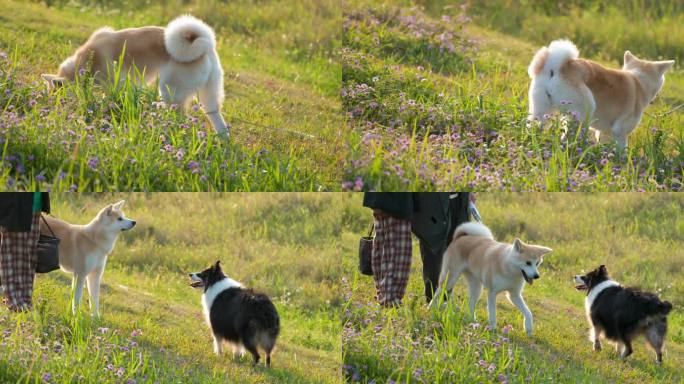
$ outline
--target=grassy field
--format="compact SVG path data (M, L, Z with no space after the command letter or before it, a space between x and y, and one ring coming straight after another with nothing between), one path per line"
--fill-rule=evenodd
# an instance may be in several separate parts
M681 190L684 161L684 76L680 64L684 58L684 5L674 0L651 2L634 0L621 2L578 0L560 2L507 0L454 2L397 0L393 1L347 0L344 13L341 96L347 123L353 130L347 141L352 152L344 168L345 189L392 190L547 190L552 191ZM561 140L562 118L544 132L526 127L528 78L527 67L537 49L557 38L569 38L577 44L581 55L610 67L621 68L623 51L629 50L641 58L678 60L674 70L667 73L664 88L653 104L647 108L641 123L629 138L629 151L621 152L611 144L596 145L588 140L587 130L572 119L568 122L568 140Z
M34 295L36 311L24 314L14 314L0 308L0 382L103 383L333 383L341 381L340 311L342 299L339 293L340 255L337 245L341 219L347 210L347 195L315 194L160 194L52 195L54 215L76 223L86 223L107 203L127 198L126 214L139 222L133 230L122 234L109 260L104 276L100 320L91 319L84 304L78 317L72 317L70 309L70 277L59 271L37 276ZM235 359L229 354L218 359L213 353L211 337L202 314L199 291L188 286L187 272L201 270L220 259L227 275L249 286L265 292L273 299L281 318L281 334L276 345L271 368L251 367L251 358Z
M341 69L338 61L342 11L334 0L265 1L243 0L227 2L211 1L57 1L35 2L0 0L0 83L0 189L50 188L54 191L133 191L316 190L339 189L341 153L328 151L330 147L344 147L339 96ZM145 25L166 25L173 17L190 12L215 28L220 59L225 73L224 86L226 94L223 110L226 121L233 125L230 142L218 138L202 113L196 110L187 116L159 106L156 90L128 85L117 88L95 87L87 81L50 93L40 78L40 73L55 73L59 65L97 28L107 24L115 29Z
M538 383L676 383L684 380L681 368L684 363L684 258L681 249L684 238L684 197L676 194L546 194L478 193L478 205L483 218L498 239L511 242L514 236L554 248L540 268L541 277L534 285L525 287L524 296L535 318L533 337L526 337L521 313L500 294L497 307L498 332L485 330L487 322L486 295L482 297L476 309L477 325L466 314L454 306L467 309L467 287L462 278L455 288L455 299L447 309L433 312L427 310L423 290L419 249L415 243L413 269L403 307L381 311L373 299L374 291L372 278L353 273L343 282L346 304L343 316L343 337L344 373L348 382L465 383L477 382ZM592 351L583 305L584 295L574 289L572 276L594 268L605 263L614 279L624 284L658 292L661 297L672 302L675 308L669 317L669 329L663 366L656 366L654 353L640 340L634 343L635 354L623 361L608 343L600 353ZM370 217L369 209L357 208L353 222L342 235L346 269L353 272L356 267L355 246Z

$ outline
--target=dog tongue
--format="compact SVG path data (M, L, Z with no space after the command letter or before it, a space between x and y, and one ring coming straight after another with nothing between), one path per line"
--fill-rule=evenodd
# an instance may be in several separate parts
M574 287L578 290L584 290L588 287L585 285L578 285Z
M199 281L195 281L197 282L192 282L189 284L190 286L195 288L200 287L204 284L203 283Z

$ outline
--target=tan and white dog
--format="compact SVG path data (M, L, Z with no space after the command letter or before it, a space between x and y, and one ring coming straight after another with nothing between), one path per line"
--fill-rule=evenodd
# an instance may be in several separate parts
M124 204L123 200L103 208L91 222L85 225L73 225L53 217L45 216L50 228L60 240L59 249L59 259L61 270L73 274L72 286L73 296L72 311L76 312L80 302L86 280L90 299L90 307L94 316L99 316L99 293L101 280L108 256L113 249L119 234L134 227L136 222L125 217L122 208ZM44 222L41 222L41 233L50 233Z
M639 59L628 51L624 52L624 64L621 70L610 69L590 60L580 59L578 49L570 40L555 40L547 47L543 47L537 51L528 69L531 80L529 91L529 112L531 118L543 121L546 115L558 110L571 113L579 120L590 125L595 132L596 139L603 141L612 136L621 148L627 147L627 138L640 122L644 110L655 97L663 86L665 72L674 65L674 60L660 61L648 61Z
M216 49L216 43L213 29L202 21L189 15L177 17L165 27L151 26L125 29L117 31L107 27L96 30L81 47L61 64L57 74L41 74L50 87L59 86L68 81L73 81L77 74L90 71L99 83L114 81L118 59L123 55L121 81L130 76L135 82L150 84L159 79L159 93L166 104L176 104L183 110L197 93L203 109L218 134L228 135L228 127L220 113L224 96L223 85L223 72Z
M475 319L475 306L480 296L483 284L488 290L488 300L489 323L492 329L496 329L496 296L503 291L507 291L507 298L523 313L525 329L528 335L532 334L533 317L522 296L522 292L525 282L531 284L540 277L538 269L545 255L553 250L543 246L526 244L517 238L510 244L495 241L490 229L481 223L469 222L456 227L452 241L443 256L438 288L429 306L434 307L441 299L441 295L444 289L450 293L461 274L465 275L469 288L469 306L471 316Z

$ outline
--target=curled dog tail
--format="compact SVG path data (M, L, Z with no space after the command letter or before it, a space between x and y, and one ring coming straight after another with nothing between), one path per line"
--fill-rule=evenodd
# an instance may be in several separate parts
M467 222L458 226L455 231L453 237L453 241L462 236L476 236L485 237L494 240L493 235L491 231L488 227L481 223L475 222Z
M551 78L557 74L562 66L568 61L576 59L580 56L577 47L570 40L554 40L548 47L544 47L538 50L528 68L528 73L531 79L543 74L550 76Z
M196 60L215 48L215 36L212 28L202 21L190 15L184 15L177 18L170 22L166 28L164 34L164 42L167 52L176 60L180 62L190 62Z

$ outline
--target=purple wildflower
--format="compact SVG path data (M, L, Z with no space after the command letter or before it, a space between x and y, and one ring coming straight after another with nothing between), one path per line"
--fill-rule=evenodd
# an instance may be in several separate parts
M93 170L97 170L97 166L98 167L100 162L97 156L94 156L89 158L87 164L89 168Z

